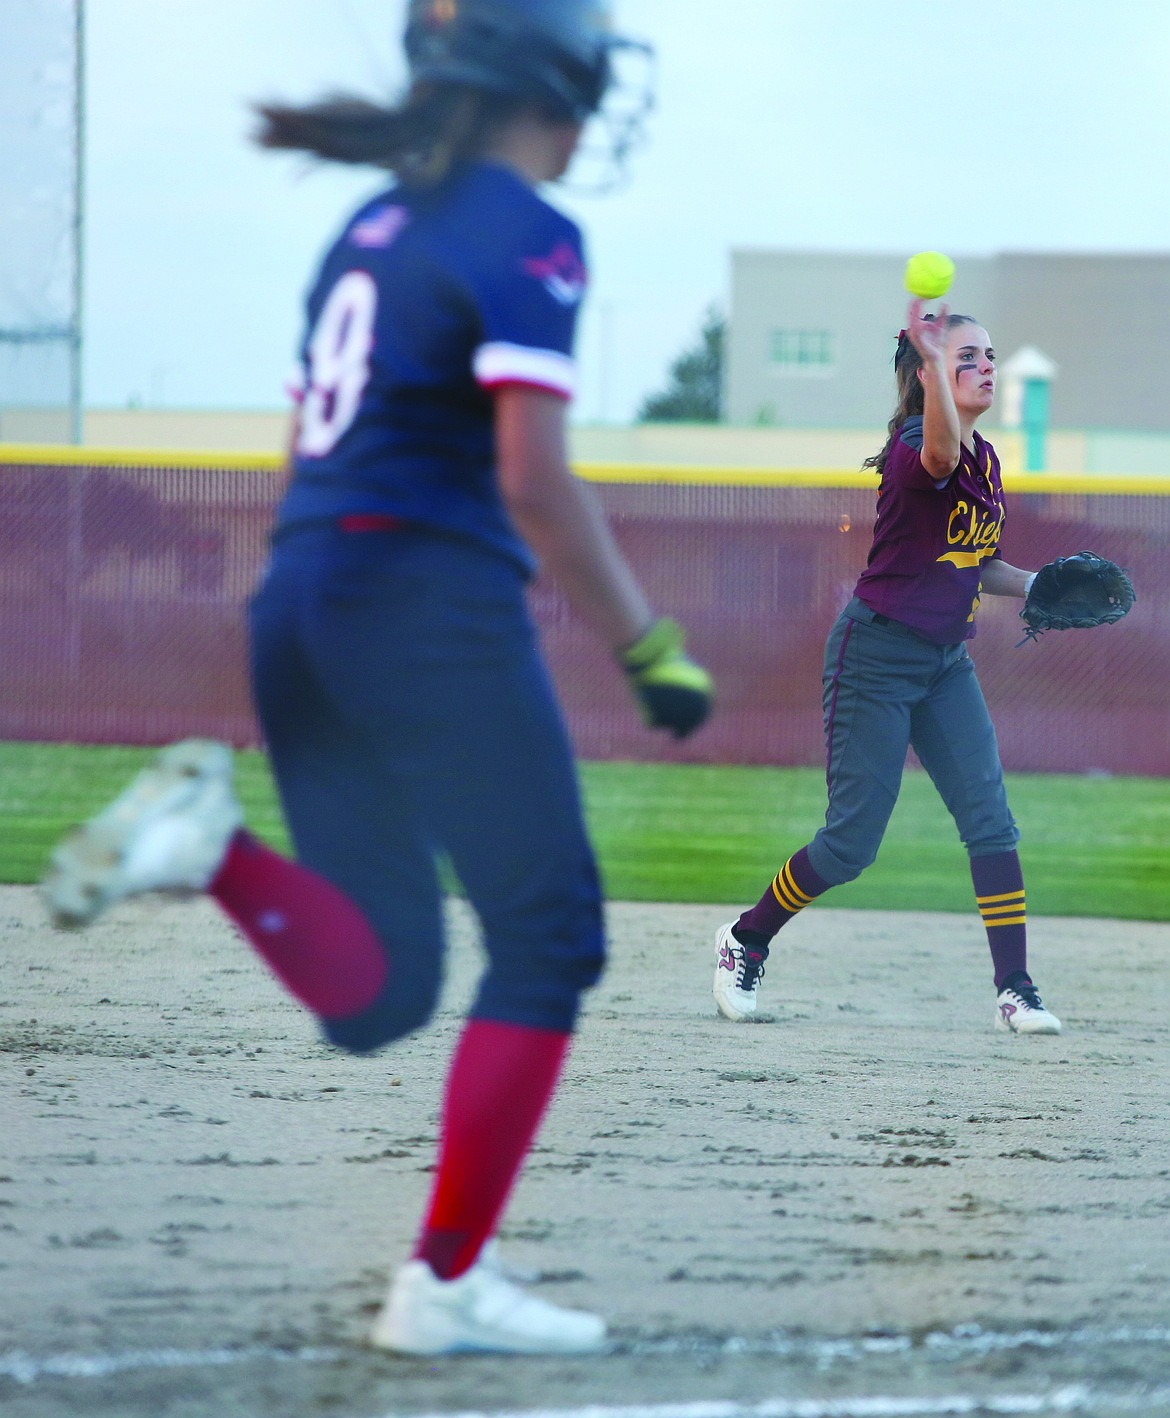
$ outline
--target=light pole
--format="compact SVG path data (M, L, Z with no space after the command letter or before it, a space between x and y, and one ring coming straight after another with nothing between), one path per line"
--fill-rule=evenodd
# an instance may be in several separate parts
M70 401L72 442L78 445L83 442L83 390L82 385L84 261L85 97L85 0L75 0L74 35L74 183L72 307L70 327Z

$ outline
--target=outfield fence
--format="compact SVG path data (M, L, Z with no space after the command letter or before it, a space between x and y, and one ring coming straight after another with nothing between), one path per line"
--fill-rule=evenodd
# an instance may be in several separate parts
M265 559L267 534L284 478L275 458L0 446L0 739L148 744L196 733L254 745L259 737L248 699L242 607ZM656 607L685 623L691 649L717 678L719 712L695 738L677 746L643 729L619 674L547 578L535 583L530 598L579 753L586 758L795 765L823 763L819 676L824 637L864 565L874 517L876 484L871 475L827 470L756 471L589 465L579 471L594 484L615 532ZM1014 770L1170 775L1170 479L1040 473L1008 476L1008 519L1002 547L1006 560L1028 568L1087 547L1129 568L1139 596L1134 612L1117 626L1047 635L1020 648L1019 602L986 599L972 649L998 730L1005 765Z

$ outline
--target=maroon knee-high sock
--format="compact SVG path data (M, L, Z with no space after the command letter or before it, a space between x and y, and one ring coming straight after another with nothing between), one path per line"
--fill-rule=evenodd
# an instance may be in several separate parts
M1018 972L1027 973L1025 892L1018 853L1012 850L987 856L970 857L970 866L978 906L985 925L994 968L996 989L1000 989L1004 980Z
M325 1019L343 1019L359 1013L375 1001L386 982L388 967L386 954L364 914L343 892L309 869L273 851L243 830L234 836L223 863L208 890L287 987L302 1002Z
M753 932L770 940L784 924L814 899L829 889L830 884L824 881L811 866L806 848L802 848L787 861L755 907L743 913L737 922L733 934L741 930Z
M452 1062L446 1090L440 1158L428 1214L415 1253L442 1279L455 1279L469 1268L492 1233L557 1082L571 1035L481 1019L470 1019L465 1029Z

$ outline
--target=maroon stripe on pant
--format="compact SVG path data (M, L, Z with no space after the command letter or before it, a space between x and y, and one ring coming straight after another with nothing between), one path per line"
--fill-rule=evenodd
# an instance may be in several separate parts
M832 696L826 726L826 784L831 794L831 778L832 746L839 681L843 668L844 656L856 621L850 621L843 638L837 666L833 679Z

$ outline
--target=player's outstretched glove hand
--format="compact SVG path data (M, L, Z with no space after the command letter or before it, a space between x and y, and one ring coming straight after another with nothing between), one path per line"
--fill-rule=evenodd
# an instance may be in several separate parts
M1135 601L1134 589L1126 572L1114 563L1089 551L1083 551L1071 556L1057 559L1040 568L1033 580L1020 616L1028 625L1024 640L1035 639L1048 629L1090 628L1115 622L1127 615Z
M658 619L649 630L635 642L617 653L618 660L625 670L641 705L644 719L651 728L666 728L677 738L683 738L702 724L709 714L713 700L713 683L709 674L684 653L684 636L681 628L673 619Z

